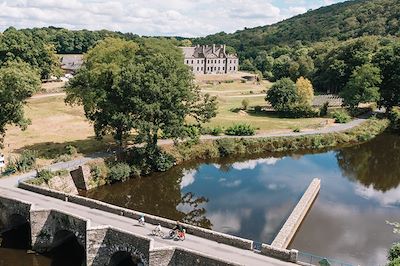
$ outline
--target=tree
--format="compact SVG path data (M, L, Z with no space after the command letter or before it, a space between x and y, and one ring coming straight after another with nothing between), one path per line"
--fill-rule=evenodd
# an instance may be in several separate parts
M246 71L255 71L256 69L253 64L251 60L247 59L245 60L244 60L240 66L240 69Z
M243 99L241 103L242 105L243 110L247 110L249 105L249 100L247 99Z
M133 129L136 134L136 142L144 142L149 151L156 151L160 131L165 137L178 138L185 137L186 127L186 118L193 117L198 125L209 120L216 115L216 98L201 94L199 88L194 85L192 72L184 64L182 52L167 40L145 39L138 43L117 39L108 38L102 41L89 51L85 59L84 66L71 81L67 89L67 96L66 101L71 104L83 104L86 117L94 123L94 128L97 136L101 137L109 133L113 133L116 140L121 144Z
M312 104L314 97L314 93L313 86L310 80L307 79L303 77L300 77L296 82L296 88L298 96L298 103L301 105L312 105Z
M381 71L382 78L382 82L380 88L381 97L379 101L379 105L386 107L387 111L389 111L395 106L400 106L400 41L398 41L381 48L377 54L374 60Z
M266 100L272 105L274 109L278 111L282 111L286 110L292 106L292 105L296 104L298 100L298 96L295 83L291 79L287 78L284 78L279 80L269 89L267 93Z
M380 96L379 90L379 86L382 81L380 75L380 69L370 64L364 64L354 70L350 78L342 92L341 95L344 101L344 104L348 106L352 109L356 108L360 103L375 102L379 100Z
M31 121L26 118L25 119L23 106L27 98L40 89L40 81L39 74L26 63L16 62L10 62L0 68L0 147L2 147L7 125L17 125L23 130L25 130Z
M0 37L0 65L10 61L22 61L28 63L39 71L41 78L46 79L53 75L60 75L59 60L55 53L54 48L46 39L46 35L42 32L38 32L35 36L30 32L26 33L22 31L19 31L14 28L8 28Z

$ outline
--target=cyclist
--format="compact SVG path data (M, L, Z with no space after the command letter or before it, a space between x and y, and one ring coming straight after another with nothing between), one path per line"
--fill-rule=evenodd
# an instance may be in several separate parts
M144 225L145 225L145 219L143 213L140 218L138 220L139 224Z
M162 228L160 223L158 223L158 224L153 231L153 235L156 235L163 236Z
M182 239L184 239L185 235L185 230L184 228L179 221L176 221L176 226L172 229L171 234L171 236L177 236Z

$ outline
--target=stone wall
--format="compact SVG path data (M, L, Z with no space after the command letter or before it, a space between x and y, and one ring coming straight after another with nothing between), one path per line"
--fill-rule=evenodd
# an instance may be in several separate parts
M150 250L149 257L149 265L152 266L169 266L173 264L174 262L175 247L165 247L163 248L154 248Z
M45 183L41 186L45 187L59 191L62 191L66 193L77 195L78 191L73 179L70 175L66 175L62 176L56 176L50 179L47 184Z
M53 243L54 237L56 233L63 230L72 232L76 237L79 243L84 247L86 246L86 230L88 226L88 222L86 219L74 216L74 215L53 210L32 209L30 213L31 228L32 240L32 248L33 250L41 253L45 252L50 248Z
M239 264L234 263L222 260L223 259L214 258L210 256L197 252L194 251L181 248L176 248L175 251L173 259L173 264L171 265L178 266L194 265L203 266L239 266Z
M15 215L19 215L26 219L26 221L30 222L30 211L32 204L18 200L11 199L3 196L0 196L0 231L8 227L13 226L11 223L10 218L14 216Z
M95 200L79 196L66 194L66 193L56 191L45 188L38 187L25 182L21 182L18 187L37 193L78 204L84 206L127 217L134 219L138 219L142 214L142 213L120 207ZM187 231L187 233L200 237L205 238L221 243L244 249L251 250L253 249L253 241L214 231L186 224L183 224ZM169 228L173 228L176 224L176 222L171 220L151 215L145 214L145 221L155 225L159 223L164 227Z
M262 254L271 257L286 261L292 262L296 263L298 258L298 251L293 249L291 250L290 250L279 248L274 247L270 245L264 244L262 244L261 253Z
M111 257L115 254L121 251L130 253L133 256L140 259L144 265L149 265L149 257L150 247L152 240L149 238L144 237L110 227L99 227L97 228L90 228L87 232L87 264L96 266L99 265L109 265Z
M76 188L84 190L89 190L93 188L88 184L90 184L91 174L90 167L87 165L82 165L84 166L79 166L79 168L70 172L70 174L76 187ZM68 192L64 190L63 190L61 191Z
M311 207L319 192L321 183L321 179L314 179L310 184L306 191L294 209L289 217L272 243L272 246L278 248L282 248L284 249L288 247L297 231Z

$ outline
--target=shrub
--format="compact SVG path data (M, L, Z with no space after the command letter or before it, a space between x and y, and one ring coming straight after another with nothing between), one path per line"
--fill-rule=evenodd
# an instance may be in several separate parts
M282 109L281 115L285 116L283 117L296 118L308 118L317 117L319 114L319 112L313 109L311 106L307 105L295 105L287 107L283 111Z
M90 171L92 179L93 179L98 185L100 181L103 181L107 179L109 170L107 166L104 162L105 161L98 161L96 162L92 162L88 164L90 168Z
M328 113L329 103L328 101L324 103L321 107L319 113L320 116L323 117L327 115Z
M48 181L52 179L55 175L55 174L48 169L45 169L37 171L37 173L36 178L43 181L43 182L48 183Z
M71 145L67 145L65 148L65 154L72 156L76 155L78 153L77 148Z
M249 100L247 99L243 99L241 103L242 105L243 110L247 110L247 109L249 105Z
M225 157L230 155L239 154L245 153L245 147L243 143L234 139L219 139L221 140L217 140L217 144L220 158L221 157Z
M396 132L400 133L400 107L396 107L392 109L389 114L389 119L391 123L391 128Z
M52 161L55 163L63 162L67 162L72 160L72 156L68 154L64 154L60 155Z
M157 155L158 156L155 156L153 163L153 169L157 171L164 172L170 169L175 163L175 159L173 156L162 151L159 151Z
M254 108L254 112L257 113L261 113L262 111L262 107L258 105L259 106L255 106Z
M37 153L36 151L26 150L24 150L18 158L16 158L10 159L10 161L5 170L7 172L25 172L30 170L33 169L36 163Z
M222 127L217 127L219 126L215 127L211 128L211 129L209 133L210 134L214 136L218 136L223 134L224 130Z
M400 257L398 258L397 258L391 261L386 265L390 266L400 266Z
M333 119L335 119L335 123L346 123L350 122L351 118L347 112L342 110L338 111L336 111L331 114Z
M394 261L396 259L400 258L400 243L395 243L390 249L388 255L388 260L390 261Z
M236 124L230 127L225 130L225 134L229 135L238 136L250 136L255 134L255 128L247 124Z
M118 163L116 164L110 168L107 182L110 184L117 182L121 182L125 181L130 177L131 169L129 165L125 163Z

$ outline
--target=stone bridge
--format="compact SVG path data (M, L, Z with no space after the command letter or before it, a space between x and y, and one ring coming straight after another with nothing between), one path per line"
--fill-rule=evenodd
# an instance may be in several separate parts
M292 265L297 262L298 251L294 250L287 250L286 246L280 247L263 244L259 250L255 250L253 241L185 224L188 233L185 241L176 241L166 238L155 237L150 234L155 224L161 223L165 233L176 224L171 220L145 214L146 226L138 226L137 220L141 213L90 199L31 185L23 181L19 183L19 188L15 186L17 178L0 179L0 231L5 242L9 241L7 237L8 232L23 228L32 249L40 253L50 254L55 250L60 249L65 243L69 243L80 250L85 265L92 266L119 265L122 261L128 258L146 265L156 266L191 265ZM314 186L309 186L314 190L320 190L318 181ZM313 200L307 200L306 204L311 205ZM34 173L25 175L30 178ZM315 191L309 194L317 195Z

